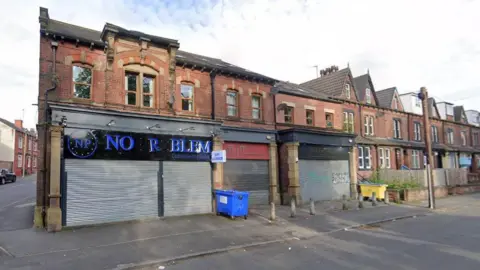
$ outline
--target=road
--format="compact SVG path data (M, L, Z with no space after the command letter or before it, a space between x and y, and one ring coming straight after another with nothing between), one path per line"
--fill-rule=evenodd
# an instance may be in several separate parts
M8 183L4 185L0 185L0 231L6 231L19 230L29 228L31 228L33 224L33 210L35 201L36 185L35 181L36 177L35 175L29 175L24 178L18 177L16 183Z
M449 210L439 211L434 214L389 222L361 228L325 233L307 240L301 240L251 249L240 250L160 265L169 270L182 269L228 269L232 270L241 269L403 269L463 269L480 269L480 196L476 195L476 203ZM153 267L140 269L162 269L158 264Z

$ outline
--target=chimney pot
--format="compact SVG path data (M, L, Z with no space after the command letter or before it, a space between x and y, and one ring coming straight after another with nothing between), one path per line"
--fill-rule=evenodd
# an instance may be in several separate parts
M15 120L15 126L21 129L23 129L23 120Z

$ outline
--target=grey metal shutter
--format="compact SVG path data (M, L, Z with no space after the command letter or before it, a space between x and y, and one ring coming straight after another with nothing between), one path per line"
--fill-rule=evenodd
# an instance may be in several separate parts
M305 202L311 198L316 201L324 200L341 199L342 195L350 195L350 184L349 165L348 161L338 160L300 160L299 163L300 186L302 199Z
M232 189L242 191L249 191L249 204L251 205L268 204L269 200L269 161L263 160L228 160L224 165L224 189Z
M193 162L171 161L164 161L163 166L164 203L164 216L174 216L195 214L212 213L212 207L211 169L209 162Z
M100 160L65 159L66 179L66 226L72 226L141 219L153 217L158 217L158 177L159 161L134 161Z

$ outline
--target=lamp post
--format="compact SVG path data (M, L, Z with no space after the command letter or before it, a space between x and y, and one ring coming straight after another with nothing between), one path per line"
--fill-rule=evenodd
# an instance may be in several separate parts
M429 208L435 209L434 183L432 171L432 163L433 159L432 150L431 139L429 129L430 131L430 123L428 105L428 93L426 87L421 87L418 97L422 102L423 115L424 131L425 142L427 153L426 163L427 179L429 198Z

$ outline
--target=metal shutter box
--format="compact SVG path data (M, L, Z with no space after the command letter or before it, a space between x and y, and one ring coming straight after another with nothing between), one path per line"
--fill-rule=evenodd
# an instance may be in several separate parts
M299 165L300 187L302 200L305 202L311 198L315 201L324 200L341 199L342 195L346 195L349 196L350 192L350 186L349 165L348 161L338 160L300 160Z
M163 166L164 208L164 216L175 216L195 214L212 213L212 198L211 175L211 167L209 162L192 162L170 161L164 161Z
M141 219L153 217L158 217L158 177L159 161L134 161L100 160L65 159L66 180L66 226L72 226Z
M250 193L249 198L249 204L251 205L268 204L269 200L269 161L261 160L228 160L224 165L224 189L232 189L242 191L247 191Z

